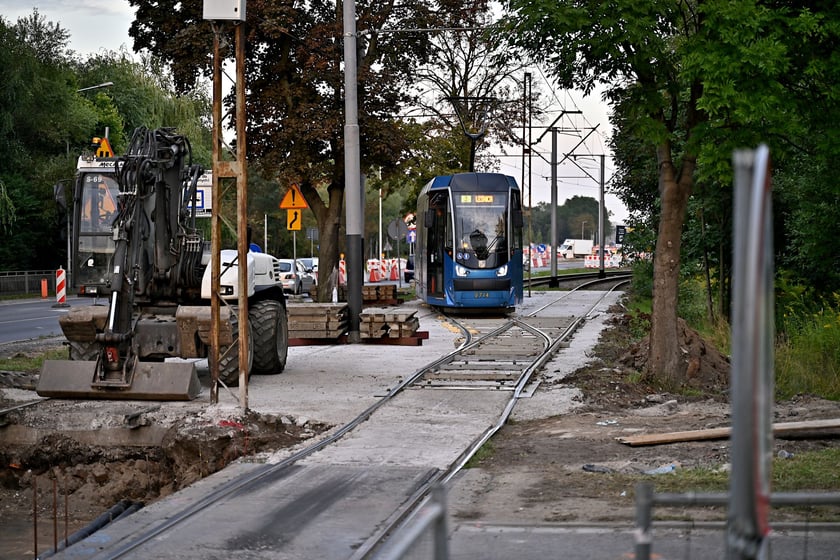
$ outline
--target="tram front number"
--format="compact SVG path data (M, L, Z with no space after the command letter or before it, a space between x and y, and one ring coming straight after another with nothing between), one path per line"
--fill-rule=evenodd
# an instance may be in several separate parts
M487 292L474 292L474 298L479 299L485 298L489 298L490 294Z

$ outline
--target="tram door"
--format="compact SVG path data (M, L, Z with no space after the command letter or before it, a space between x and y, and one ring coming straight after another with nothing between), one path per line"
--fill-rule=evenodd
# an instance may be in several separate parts
M426 249L426 283L428 295L434 297L444 297L444 262L445 248L449 248L451 254L452 247L451 218L449 210L449 198L447 192L435 192L429 196L429 209L428 214L431 219L425 223L428 228Z

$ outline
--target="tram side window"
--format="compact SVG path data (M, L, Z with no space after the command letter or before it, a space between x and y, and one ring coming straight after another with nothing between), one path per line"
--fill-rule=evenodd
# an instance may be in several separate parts
M520 197L520 193L517 191L512 191L511 204L511 222L512 230L511 249L515 251L523 248L523 218Z
M449 208L448 199L445 193L435 193L429 200L429 208L426 220L426 227L429 228L428 248L427 249L430 255L435 251L432 248L442 249L450 254L452 251L452 222Z

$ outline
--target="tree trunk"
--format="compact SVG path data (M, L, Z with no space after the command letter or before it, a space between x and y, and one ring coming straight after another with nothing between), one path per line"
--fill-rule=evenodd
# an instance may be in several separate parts
M673 389L682 385L685 380L686 365L683 360L678 337L677 318L680 260L681 235L692 185L696 158L685 154L679 176L671 158L671 143L665 142L656 149L659 167L659 188L661 204L661 213L653 266L653 296L649 353L647 363L647 373L665 388Z
M332 298L332 288L338 286L339 275L338 271L341 243L339 238L343 216L344 198L343 178L330 184L327 188L328 200L326 204L310 181L302 181L300 185L301 192L316 217L319 233L319 252L317 298L317 302L330 302Z

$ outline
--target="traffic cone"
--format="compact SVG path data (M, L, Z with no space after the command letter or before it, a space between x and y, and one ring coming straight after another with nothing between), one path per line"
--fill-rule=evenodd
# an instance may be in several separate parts
M377 283L379 280L376 267L371 267L370 270L369 278L369 282L373 283Z
M397 263L398 262L396 259L392 259L390 269L390 280L393 281L398 281L399 279L399 275Z

